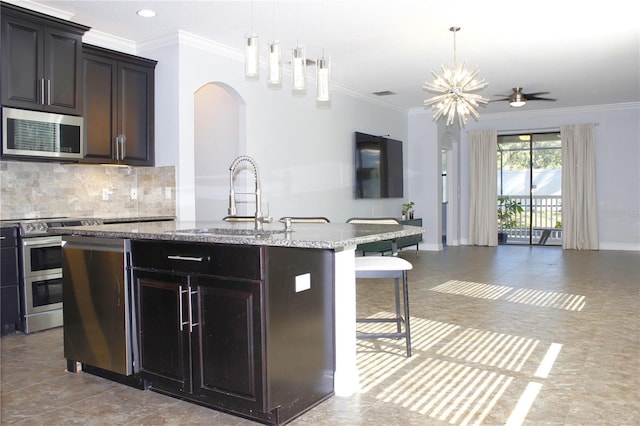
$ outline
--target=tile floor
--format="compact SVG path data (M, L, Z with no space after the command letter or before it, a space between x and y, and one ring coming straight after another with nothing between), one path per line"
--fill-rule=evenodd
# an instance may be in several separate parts
M640 425L640 252L593 252L563 251L558 248L501 246L496 248L450 247L441 252L404 251L401 255L415 264L409 275L414 357L406 359L403 341L358 341L361 392L349 398L333 397L293 421L293 425L454 425L462 424L625 425ZM62 348L62 329L55 329L25 336L17 334L1 338L1 425L157 425L161 424L248 425L255 423L151 392L133 389L85 373L67 374ZM389 313L390 285L369 280L358 284L359 315L375 316Z

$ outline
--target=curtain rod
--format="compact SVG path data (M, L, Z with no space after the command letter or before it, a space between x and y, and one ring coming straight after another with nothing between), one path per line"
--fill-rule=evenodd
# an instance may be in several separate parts
M560 127L546 127L548 128L525 129L502 130L497 132L498 135L502 135L516 133L526 133L549 132L560 132ZM597 127L600 123L584 123L587 124L592 124Z
M516 133L528 133L551 132L560 132L560 127L550 127L546 128L526 129L501 130L497 132L498 135L502 135Z

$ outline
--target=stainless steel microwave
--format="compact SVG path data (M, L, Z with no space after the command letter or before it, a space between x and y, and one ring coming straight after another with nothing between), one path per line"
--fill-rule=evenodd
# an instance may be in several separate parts
M84 154L83 129L83 118L81 117L36 111L18 109L2 107L2 155L55 159L81 159Z

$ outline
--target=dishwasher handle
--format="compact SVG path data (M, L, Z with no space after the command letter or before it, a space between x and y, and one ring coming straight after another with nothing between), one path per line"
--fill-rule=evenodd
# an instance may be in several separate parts
M167 259L172 260L186 261L201 262L205 260L205 258L203 257L184 256L178 255L167 255Z

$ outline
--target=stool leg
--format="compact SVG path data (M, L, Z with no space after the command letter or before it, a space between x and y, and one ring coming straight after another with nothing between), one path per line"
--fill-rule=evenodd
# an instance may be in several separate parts
M397 332L401 334L402 328L402 317L400 305L400 292L399 279L395 277L394 282L395 292L396 314Z
M405 336L407 351L407 358L412 356L411 348L410 325L409 300L408 281L407 276L407 272L403 270L403 286L404 304L405 326Z

